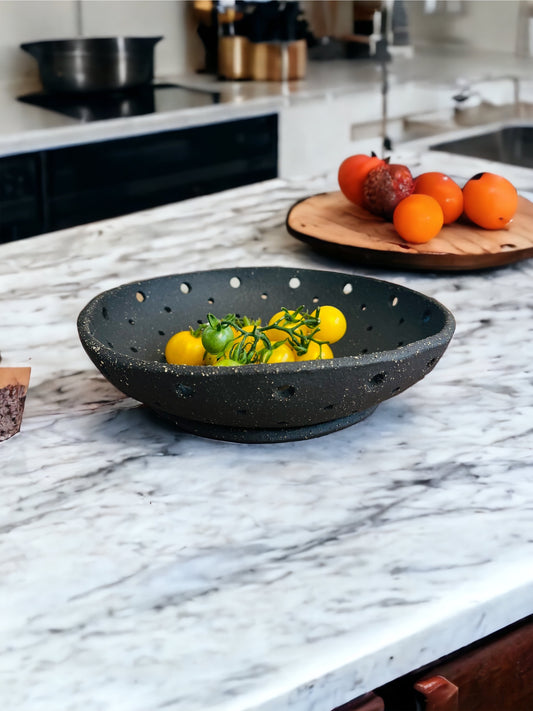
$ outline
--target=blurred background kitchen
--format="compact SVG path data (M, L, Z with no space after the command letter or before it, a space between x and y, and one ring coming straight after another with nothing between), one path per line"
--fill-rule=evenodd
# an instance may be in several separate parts
M0 0L0 241L8 241L274 178L305 178L332 173L351 152L387 152L408 141L490 121L533 116L532 2L524 0L313 0L290 1L185 0ZM124 66L136 65L138 52L123 53L123 37L148 42L141 84L121 84ZM86 39L108 38L121 50L113 54L87 53ZM86 82L67 91L47 85L42 71L46 65L58 81ZM60 61L48 40L69 40ZM113 65L118 86L94 92L102 80L109 80ZM71 54L71 40L84 47L80 56Z
M19 45L27 41L85 36L144 35L164 35L165 39L156 49L156 75L194 72L207 68L214 70L214 65L206 60L206 45L201 38L207 39L210 33L206 28L212 21L212 5L211 1L158 0L1 0L0 5L0 81L7 82L36 78L34 61L20 52ZM463 47L512 53L529 51L527 34L528 24L522 21L533 3L516 0L406 0L396 3L361 0L304 0L299 3L225 3L221 15L220 36L228 36L240 23L231 19L243 15L243 8L265 5L264 16L273 11L265 6L278 6L279 13L284 13L294 32L303 33L310 43L310 55L323 59L357 55L357 40L353 37L373 34L372 10L396 5L405 16L408 41L412 47L454 43ZM299 4L298 16L309 24L306 29L285 7ZM399 27L396 40L405 45L406 36ZM246 29L253 33L261 28L249 21Z

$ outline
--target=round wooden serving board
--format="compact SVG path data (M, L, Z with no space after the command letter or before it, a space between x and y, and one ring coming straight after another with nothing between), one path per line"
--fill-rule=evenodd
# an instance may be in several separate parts
M391 268L446 271L474 270L502 266L533 256L533 203L520 195L517 212L513 220L504 230L485 230L463 221L444 226L438 236L424 244L409 244L397 234L392 224L374 216L348 201L340 191L320 194L301 200L290 208L286 221L287 230L293 236L307 243L316 250L360 264Z

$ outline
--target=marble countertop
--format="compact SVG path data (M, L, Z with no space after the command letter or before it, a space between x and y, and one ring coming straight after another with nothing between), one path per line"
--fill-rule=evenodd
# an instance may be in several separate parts
M533 585L533 444L531 433L533 399L532 342L533 261L524 261L496 270L453 274L373 270L319 256L287 234L284 221L290 205L305 196L336 187L332 175L301 181L276 180L0 246L1 364L33 366L22 431L0 445L1 549L0 706L25 711L325 711L532 613ZM405 285L437 298L456 315L456 335L435 370L409 390L381 404L368 420L320 439L282 444L244 445L198 438L153 420L137 403L116 391L92 365L77 339L76 315L100 291L129 281L208 268L254 265L295 266L366 274ZM418 171L432 167L467 178L484 163L409 149L394 156ZM507 169L523 191L531 172Z
M380 102L365 100L381 91L382 74L379 65L371 61L337 60L333 61L309 61L304 80L284 82L254 82L218 81L213 75L191 74L172 76L157 76L156 81L175 83L185 87L220 92L220 102L212 105L176 110L167 109L157 113L89 123L17 101L18 96L37 91L41 88L37 77L26 81L0 85L0 156L176 129L274 112L310 101L330 101L338 97L353 96L366 111L363 121L380 120ZM458 80L475 81L515 77L528 84L531 76L531 60L504 53L473 51L460 46L438 48L416 47L413 57L396 55L388 66L390 90L412 84L425 87L426 101L417 106L415 112L435 110L439 88L446 87L451 96ZM391 91L389 110L394 113L398 102L402 103L402 93ZM376 103L375 115L368 116L369 106Z

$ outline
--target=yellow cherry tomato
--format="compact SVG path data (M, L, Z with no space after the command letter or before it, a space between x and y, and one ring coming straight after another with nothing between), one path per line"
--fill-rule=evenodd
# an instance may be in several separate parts
M221 357L221 356L205 352L202 362L203 365L216 365L219 359L220 361Z
M290 362L294 362L296 359L296 354L293 348L287 343L283 343L271 351L269 356L265 357L264 361L270 364L275 363Z
M296 361L306 361L322 359L332 359L334 356L331 347L326 343L320 344L310 340L307 352L301 355L296 356Z
M283 327L290 328L294 327L296 324L287 319L285 311L280 311L273 315L268 324L270 326L277 324ZM289 334L281 329L271 328L265 331L267 336L271 342L286 340ZM288 310L289 315L296 313L292 310Z
M312 315L316 316L318 311L320 323L317 331L313 336L319 340L326 341L329 343L334 343L340 340L345 334L347 327L346 319L341 310L333 306L325 305L314 311Z
M255 339L254 336L248 336L243 334L236 328L232 327L235 335L234 339L230 345L230 348L233 348L233 346L242 342L242 346L247 353L253 345ZM252 325L247 325L242 327L242 330L249 334L253 333L255 327L252 323Z
M264 344L259 337L259 333L253 323L242 327L244 334L235 329L235 338L231 343L226 353L230 358L234 358L240 361L244 358L250 358L252 363L257 360L255 354L261 350Z
M189 365L202 365L205 351L201 338L194 336L190 330L178 332L171 337L167 343L165 349L165 357L168 363L172 364Z

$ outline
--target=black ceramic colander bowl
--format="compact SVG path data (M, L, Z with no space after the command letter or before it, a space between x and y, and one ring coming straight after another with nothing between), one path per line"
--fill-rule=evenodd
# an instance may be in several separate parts
M437 301L413 290L385 281L335 272L274 267L223 269L167 276L126 284L102 293L91 300L78 316L78 330L81 342L94 364L114 386L189 432L212 438L244 442L277 442L313 438L351 425L370 415L379 403L405 390L430 372L444 352L454 332L455 322L451 313ZM209 311L220 317L232 312L266 321L282 307L311 309L328 303L343 310L348 324L345 337L333 346L334 360L228 367L168 365L164 358L164 346L172 334L206 320Z

